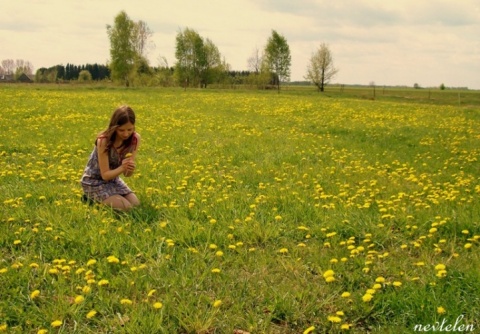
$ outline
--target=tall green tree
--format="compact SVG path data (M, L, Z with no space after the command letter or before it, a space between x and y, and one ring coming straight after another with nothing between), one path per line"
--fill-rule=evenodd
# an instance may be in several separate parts
M186 28L185 30L179 32L176 37L176 50L175 54L177 61L175 65L175 74L178 81L181 85L190 86L198 86L201 81L201 70L205 67L206 61L206 57L204 47L204 42L201 36L193 29Z
M274 76L276 80L278 90L280 90L280 81L290 81L290 74L291 58L290 49L286 39L281 35L274 30L272 30L272 33L267 42L267 45L265 46L264 57L265 64Z
M206 88L207 84L211 83L220 78L224 70L222 62L221 55L218 48L211 40L207 38L204 42L203 51L205 59L203 66L200 70L201 76L201 85Z
M318 49L313 53L307 66L307 73L305 79L310 81L317 86L319 91L323 92L325 87L333 77L337 74L338 70L334 67L332 54L327 44L322 43Z
M222 62L222 57L217 46L209 39L204 39L193 29L186 28L178 33L176 39L176 52L175 54L177 61L175 65L175 75L177 80L181 85L190 86L194 86L207 87L208 84L222 80L229 68L229 66L224 59Z
M107 31L110 41L110 54L111 58L110 63L111 75L113 80L123 82L128 87L132 76L137 55L134 46L134 29L135 25L133 21L130 19L125 11L122 11L115 17L113 26L107 25Z
M147 56L148 50L154 46L150 39L153 34L153 32L144 21L140 20L140 21L134 23L133 30L133 46L137 55L146 58Z

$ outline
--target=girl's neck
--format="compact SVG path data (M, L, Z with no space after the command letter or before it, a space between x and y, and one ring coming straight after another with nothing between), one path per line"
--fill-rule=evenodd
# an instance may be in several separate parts
M115 140L114 144L113 142L114 147L118 149L119 148L123 145L123 140L117 140L119 139Z

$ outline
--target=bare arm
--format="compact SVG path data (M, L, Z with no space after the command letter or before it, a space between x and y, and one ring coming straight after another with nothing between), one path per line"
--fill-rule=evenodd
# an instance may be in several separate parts
M135 163L135 159L137 155L138 150L141 140L141 138L139 134L137 133L133 134L136 136L137 142L135 149L129 157L124 160L128 160L129 164L128 162L127 168L123 174L124 174L124 176L128 177L132 176L136 167Z
M104 138L102 138L97 141L97 149L98 159L101 176L104 181L108 181L113 179L117 177L126 171L127 167L125 166L129 163L123 162L118 168L111 170L109 166L109 158L108 153L106 150L107 140Z

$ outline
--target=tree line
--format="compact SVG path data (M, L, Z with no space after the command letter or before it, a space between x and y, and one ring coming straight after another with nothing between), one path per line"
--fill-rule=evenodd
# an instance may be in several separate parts
M62 65L57 65L47 68L42 67L36 71L35 77L35 81L40 83L51 82L56 82L76 80L86 81L90 81L92 80L97 81L109 79L110 75L110 70L108 66L94 63L96 64L76 65L72 64ZM89 74L85 77L86 71ZM83 71L83 76L81 75Z
M225 86L246 85L262 89L273 88L280 90L281 83L290 81L291 54L289 45L285 37L273 29L263 49L256 48L247 60L248 71L232 71L230 65L211 39L203 37L194 29L188 28L178 31L175 42L175 64L171 67L163 56L158 67L150 66L147 55L154 46L151 40L153 33L145 21L132 21L125 11L121 11L114 19L113 24L105 26L110 44L110 59L107 65L89 64L79 66L71 64L53 66L49 68L42 67L36 71L35 82L56 82L76 80L85 81L110 80L123 86L173 86L205 88L209 85L221 85ZM333 64L333 58L328 45L322 43L318 49L312 54L306 70L305 79L317 86L319 91L323 91L325 87L338 71Z
M179 31L176 36L175 53L176 62L173 67L169 67L164 57L164 65L157 68L150 68L146 55L150 44L149 40L153 33L144 21L132 21L124 10L115 17L113 25L107 25L107 32L110 42L110 67L112 80L128 87L132 84L143 84L153 77L156 84L173 84L185 87L198 87L203 88L211 84L247 84L263 88L275 86L279 91L281 82L288 82L290 78L291 55L289 46L285 37L273 30L262 50L256 49L247 61L249 67L248 71L234 72L213 41L208 38L202 37L195 29L187 28ZM323 91L325 86L335 75L338 71L333 64L333 58L328 45L322 43L319 48L311 57L305 78L317 86L319 91Z

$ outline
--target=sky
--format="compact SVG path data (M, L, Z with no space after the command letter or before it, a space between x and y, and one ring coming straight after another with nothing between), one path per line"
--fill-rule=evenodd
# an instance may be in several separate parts
M110 47L106 28L123 9L133 21L143 20L153 32L151 39L153 46L147 55L151 66L159 66L165 58L171 67L175 64L175 39L178 33L186 28L194 29L199 35L212 41L233 70L248 70L247 60L258 50L262 51L274 29L286 39L291 53L291 81L305 81L306 68L313 53L324 43L328 45L338 72L331 83L389 86L404 86L439 87L442 83L447 87L466 87L480 90L480 0L474 0L133 0L0 0L0 59L22 59L33 64L34 69L68 63L79 65L90 63L107 64L110 56Z

